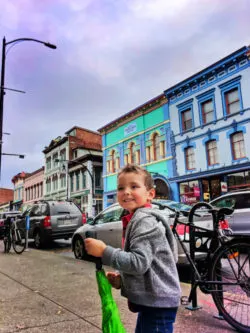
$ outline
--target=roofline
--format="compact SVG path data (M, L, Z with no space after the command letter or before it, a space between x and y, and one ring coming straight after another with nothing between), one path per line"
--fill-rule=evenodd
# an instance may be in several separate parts
M205 68L193 75L176 84L169 88L165 90L164 91L164 92L166 95L179 87L186 84L188 82L198 77L205 72L208 72L214 68L212 67L214 67L224 62L228 59L234 56L243 54L243 51L247 51L248 49L249 48L245 46L237 50L223 58L209 66Z
M70 132L74 129L78 129L82 130L95 134L101 135L99 132L95 131L85 128L84 128L77 126L73 126L73 127L66 131L65 134L68 135L69 135L69 131Z
M141 108L157 99L163 97L165 97L164 93L161 93L161 94L155 97L144 103L132 110L113 120L104 126L98 129L98 131L103 131L103 130L111 125L116 122L130 115Z

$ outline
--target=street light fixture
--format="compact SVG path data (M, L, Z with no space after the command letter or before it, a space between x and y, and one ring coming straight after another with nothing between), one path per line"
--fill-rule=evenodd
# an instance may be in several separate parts
M11 89L4 86L5 82L5 69L6 51L6 47L11 44L15 44L16 43L26 41L31 41L43 44L43 45L52 49L57 49L56 45L50 44L52 43L42 41L37 39L29 38L19 38L8 42L7 43L5 38L4 36L2 43L2 54L1 73L0 94L0 178L1 176L1 170L2 150L2 145L3 125L3 116L4 96L5 92L3 91L6 89Z
M13 156L17 156L21 159L24 159L25 157L25 155L21 154L16 154L6 153L2 153L2 155Z

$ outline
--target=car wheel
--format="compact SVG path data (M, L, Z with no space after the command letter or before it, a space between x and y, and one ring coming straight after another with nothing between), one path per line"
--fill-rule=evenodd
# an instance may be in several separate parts
M39 249L43 247L44 243L42 239L41 232L40 230L36 230L34 236L34 244L37 249Z
M73 246L73 251L76 259L84 259L86 256L86 252L83 240L80 236L77 236L74 241Z

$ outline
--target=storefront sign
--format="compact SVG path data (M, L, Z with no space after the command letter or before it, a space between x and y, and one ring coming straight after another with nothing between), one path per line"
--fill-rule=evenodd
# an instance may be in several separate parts
M195 197L200 197L200 191L199 187L194 186L196 187L193 188L194 192L193 192Z
M221 192L224 193L228 192L228 190L227 183L225 182L221 182Z
M124 136L130 135L131 134L137 131L137 125L136 123L132 123L130 124L126 127L124 129Z

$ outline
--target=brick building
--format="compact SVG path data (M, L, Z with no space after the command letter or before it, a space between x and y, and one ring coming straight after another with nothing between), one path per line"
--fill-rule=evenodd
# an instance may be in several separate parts
M5 203L9 201L13 201L14 193L15 192L11 189L4 188L0 188L0 204Z

